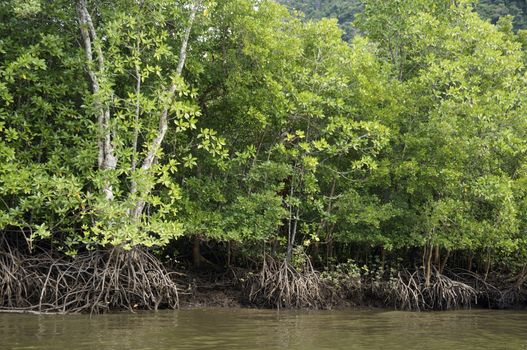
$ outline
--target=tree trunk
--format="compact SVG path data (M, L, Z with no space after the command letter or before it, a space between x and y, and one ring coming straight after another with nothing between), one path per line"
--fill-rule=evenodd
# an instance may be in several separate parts
M442 275L443 273L445 268L448 260L450 256L450 250L447 249L446 252L446 254L442 262L441 262L439 271Z
M102 100L100 94L100 86L99 75L104 74L104 57L90 13L87 9L86 0L78 0L76 5L77 17L80 27L86 61L86 70L90 79L92 90L95 97L95 106L98 114L97 118L99 133L97 142L99 151L98 160L98 166L100 170L115 170L117 165L117 158L115 155L115 148L113 144L111 128L110 111L106 101ZM106 179L103 185L103 192L107 200L112 200L114 197L112 185L110 180ZM93 57L93 51L95 51L97 58L97 65Z
M286 260L289 264L291 261L292 255L293 239L292 241L293 223L293 205L291 202L294 197L294 183L292 179L290 185L289 209L288 230L287 248L286 253Z
M473 255L470 251L469 254L467 258L467 270L470 271L472 270L472 265Z
M491 267L491 254L489 249L487 252L486 266L485 270L484 281L487 281L488 275L490 271Z
M426 248L425 249L423 255L424 267L423 265L424 270L425 280L425 287L429 287L432 273L432 263L433 251L433 247L430 243L424 247Z
M193 267L198 270L201 266L201 262L202 258L200 251L200 245L201 241L198 235L194 236L192 252L193 262Z

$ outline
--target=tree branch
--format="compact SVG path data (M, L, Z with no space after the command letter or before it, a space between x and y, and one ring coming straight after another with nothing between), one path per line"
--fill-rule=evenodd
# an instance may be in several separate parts
M157 134L156 136L148 148L148 152L141 166L141 170L149 171L155 162L159 149L160 149L168 128L168 114L170 105L177 89L177 86L174 82L166 92L170 100L161 112ZM187 27L186 27L181 46L178 64L176 70L176 75L181 76L185 63L187 55L188 43L191 31L196 15L199 6L201 2L200 0L196 0L191 7L191 11ZM144 208L145 203L144 199L140 199L137 204L134 210L134 217L138 218L141 214Z

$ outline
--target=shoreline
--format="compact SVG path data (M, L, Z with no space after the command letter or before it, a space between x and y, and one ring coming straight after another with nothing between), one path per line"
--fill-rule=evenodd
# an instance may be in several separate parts
M308 261L300 267L294 267L286 261L267 257L259 271L246 268L226 268L222 270L179 270L169 267L150 252L140 249L129 251L115 249L86 252L73 258L49 253L25 254L16 250L0 251L2 266L0 285L0 312L44 314L49 313L104 313L120 310L184 309L210 307L306 310L311 309L337 309L362 307L410 311L443 311L460 309L479 308L521 310L527 307L527 295L522 285L506 284L507 275L493 275L491 280L486 280L476 273L468 271L446 270L443 274L436 270L429 277L420 269L409 270L403 267L386 269L382 266L361 271L355 264L349 263L335 266L333 270L321 272L315 269Z

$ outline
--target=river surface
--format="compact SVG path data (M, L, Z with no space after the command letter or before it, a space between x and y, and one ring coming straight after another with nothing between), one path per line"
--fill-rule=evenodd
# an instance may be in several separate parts
M498 311L484 310L426 313L401 312L374 310L306 311L302 312L241 309L198 309L192 310L164 311L153 313L86 315L47 316L0 314L0 350L28 349L93 350L119 349L156 350L189 349L300 349L304 350L333 349L452 349L527 349L527 312Z

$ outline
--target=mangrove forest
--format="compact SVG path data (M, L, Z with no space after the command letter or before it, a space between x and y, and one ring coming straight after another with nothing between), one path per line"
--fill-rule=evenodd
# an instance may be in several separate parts
M342 306L377 306L402 310L446 310L472 307L517 308L527 307L527 30L527 6L524 1L422 0L303 1L239 0L0 0L0 313L100 313L116 310L151 310L201 305L326 309Z

